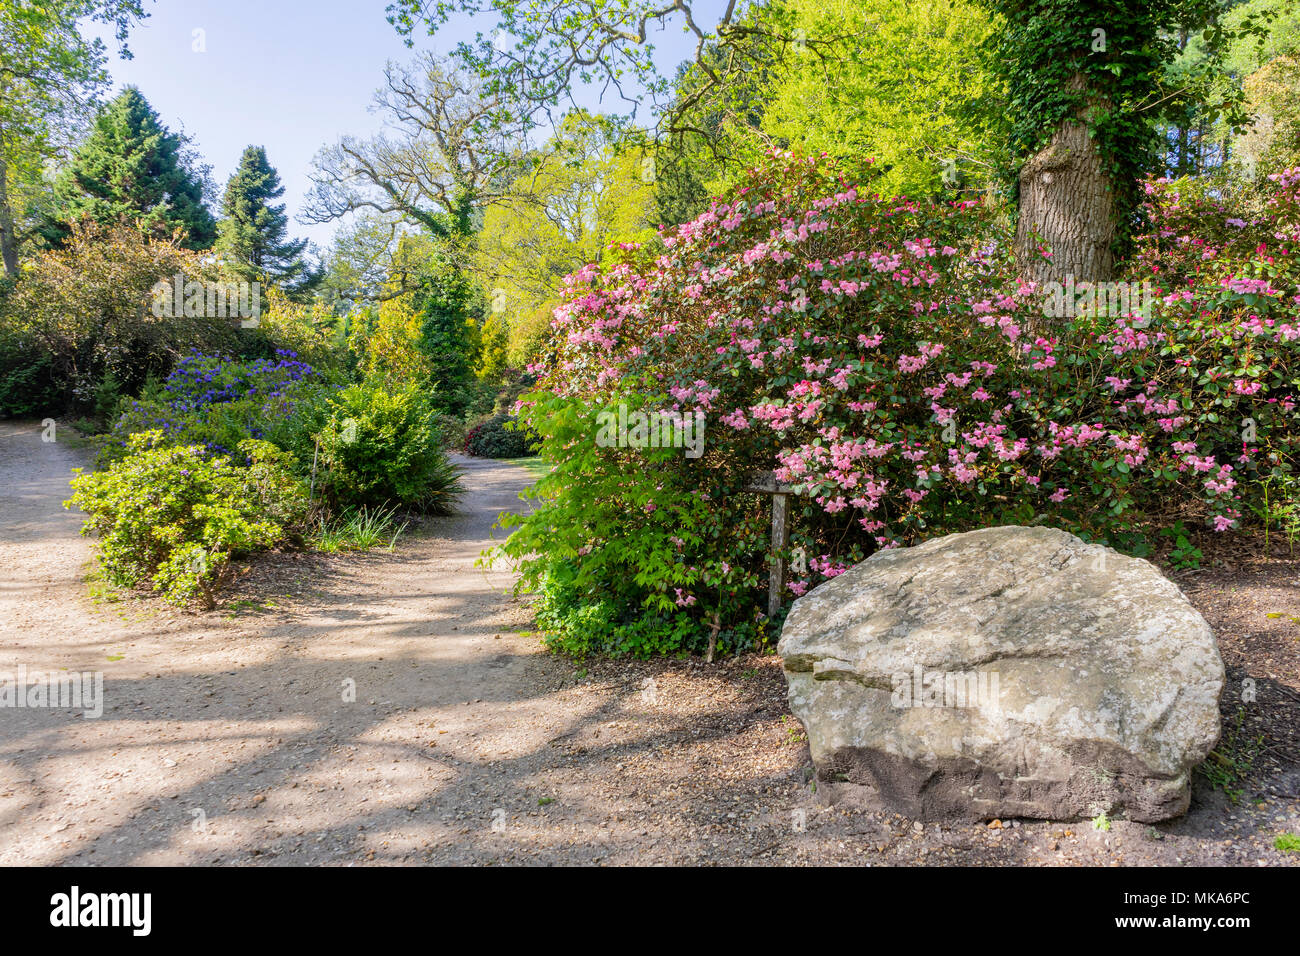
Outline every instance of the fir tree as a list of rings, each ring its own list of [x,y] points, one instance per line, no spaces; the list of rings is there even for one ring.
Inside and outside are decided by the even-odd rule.
[[[76,150],[71,162],[55,181],[53,211],[40,231],[47,241],[59,246],[69,235],[68,223],[86,218],[102,223],[114,223],[125,216],[149,232],[168,236],[179,227],[185,231],[184,246],[193,249],[208,249],[216,238],[215,221],[203,202],[203,185],[184,155],[185,138],[168,130],[138,89],[129,86],[100,112],[87,139]]]
[[[224,196],[217,249],[227,267],[249,281],[269,281],[294,292],[301,292],[322,278],[310,270],[301,256],[308,241],[286,239],[288,222],[284,204],[272,204],[285,193],[278,174],[268,161],[265,150],[262,146],[248,146],[243,153],[238,169],[228,182]]]

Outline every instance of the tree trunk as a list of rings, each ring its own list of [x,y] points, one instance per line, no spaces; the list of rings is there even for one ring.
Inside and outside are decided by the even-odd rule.
[[[1114,273],[1114,258],[1110,247],[1116,233],[1119,214],[1112,185],[1095,144],[1087,129],[1087,110],[1082,117],[1062,122],[1045,148],[1025,162],[1019,173],[1020,196],[1015,242],[1016,257],[1021,277],[1040,283],[1063,282],[1070,275],[1078,282],[1110,281]],[[1052,255],[1048,259],[1039,252],[1039,243],[1046,244]]]
[[[1191,119],[1190,114],[1184,117],[1178,128],[1178,133],[1175,169],[1178,175],[1186,175],[1193,171],[1192,151],[1193,149],[1191,131],[1189,125]],[[1188,31],[1185,27],[1180,29],[1178,47],[1181,53],[1186,49],[1188,38]]]
[[[4,150],[3,135],[0,133],[0,251],[6,276],[11,279],[17,279],[19,266],[18,253],[18,243],[8,191],[8,172],[3,150]]]

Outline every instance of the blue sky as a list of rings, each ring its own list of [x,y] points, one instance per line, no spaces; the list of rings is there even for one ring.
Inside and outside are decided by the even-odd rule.
[[[316,150],[346,134],[366,134],[378,130],[381,120],[368,110],[374,90],[380,85],[386,60],[407,61],[422,49],[444,53],[479,29],[487,33],[494,24],[457,24],[456,29],[433,37],[417,36],[415,50],[408,49],[384,17],[387,0],[163,0],[145,5],[151,16],[133,30],[128,43],[135,58],[121,61],[109,37],[114,91],[128,84],[136,84],[172,130],[184,129],[211,167],[220,193],[246,145],[262,145],[281,174],[290,218],[295,218],[310,184],[306,174]],[[661,51],[661,65],[674,63],[687,54],[688,44],[675,23],[654,40]],[[295,236],[307,236],[326,249],[334,226],[305,226],[292,222]],[[195,51],[195,31],[201,29],[204,52]],[[584,106],[596,107],[595,97],[581,97]],[[618,110],[619,103],[607,100],[605,109]]]

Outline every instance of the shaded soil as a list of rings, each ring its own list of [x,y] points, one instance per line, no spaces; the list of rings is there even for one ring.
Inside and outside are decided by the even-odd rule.
[[[469,493],[462,515],[428,521],[402,538],[395,552],[337,556],[277,554],[258,559],[215,612],[184,614],[152,599],[120,598],[88,579],[91,554],[76,517],[62,509],[68,471],[90,457],[70,443],[43,444],[36,424],[0,423],[0,669],[103,671],[106,706],[99,720],[71,710],[0,709],[0,864],[326,864],[381,863],[738,864],[1294,864],[1298,860],[1271,847],[1279,832],[1300,832],[1295,708],[1300,680],[1300,564],[1277,560],[1177,576],[1218,632],[1230,679],[1223,706],[1232,731],[1216,781],[1198,778],[1188,816],[1157,828],[1115,820],[1107,832],[1083,824],[1013,821],[994,825],[922,826],[878,806],[830,807],[812,785],[807,743],[788,709],[779,659],[575,663],[541,651],[526,604],[508,595],[509,574],[474,566],[499,511],[514,506],[531,476],[510,463],[463,459]],[[1256,680],[1256,701],[1241,702],[1241,679]]]

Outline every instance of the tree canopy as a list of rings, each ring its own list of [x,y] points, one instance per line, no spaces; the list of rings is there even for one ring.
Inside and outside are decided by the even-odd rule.
[[[48,241],[60,242],[69,234],[69,224],[85,218],[105,224],[124,218],[136,222],[142,229],[162,235],[181,229],[185,248],[208,249],[216,238],[216,223],[204,202],[204,183],[185,156],[183,137],[168,130],[137,87],[127,87],[97,115],[89,137],[76,149],[71,161],[55,181],[53,206],[43,232]]]
[[[42,165],[68,148],[92,117],[99,93],[108,83],[106,46],[98,39],[88,39],[82,31],[86,22],[112,25],[121,57],[130,58],[127,35],[132,25],[146,16],[140,0],[44,0],[38,4],[0,0],[0,248],[7,277],[16,277],[20,244],[36,234],[46,189],[42,176]]]

